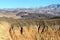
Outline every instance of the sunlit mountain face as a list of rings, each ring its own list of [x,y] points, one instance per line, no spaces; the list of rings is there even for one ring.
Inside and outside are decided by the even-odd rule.
[[[47,18],[51,17],[60,16],[60,4],[51,4],[53,5],[49,5],[44,7],[32,8],[8,8],[0,9],[0,17],[6,17],[19,18],[39,18],[37,17],[42,18]]]

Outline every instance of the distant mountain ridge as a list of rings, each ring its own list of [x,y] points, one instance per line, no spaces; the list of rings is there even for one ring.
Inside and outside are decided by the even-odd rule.
[[[19,18],[30,18],[41,17],[39,18],[43,17],[46,18],[44,17],[48,18],[46,17],[50,18],[48,17],[60,16],[60,4],[53,4],[48,6],[36,8],[10,8],[0,9],[0,16],[3,17],[3,16],[7,17],[11,17],[16,18],[14,17]]]

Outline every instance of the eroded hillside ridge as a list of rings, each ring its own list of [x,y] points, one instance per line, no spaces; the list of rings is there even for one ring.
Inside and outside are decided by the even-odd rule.
[[[17,23],[13,23],[13,24],[12,23],[8,33],[9,32],[12,39],[12,40],[60,40],[60,19],[47,19],[47,20],[44,20],[44,19],[43,20],[42,19],[40,20],[40,19],[39,20],[34,19],[34,20],[30,19],[29,21],[27,18],[25,21],[24,20],[20,20],[20,23],[19,20],[17,20]],[[17,24],[18,23],[18,24]]]

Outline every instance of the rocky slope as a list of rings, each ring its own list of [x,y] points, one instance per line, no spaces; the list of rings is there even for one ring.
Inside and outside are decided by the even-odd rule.
[[[55,18],[46,19],[45,17],[45,19],[41,19],[37,18],[32,19],[28,18],[30,19],[20,19],[6,18],[1,18],[3,19],[0,18],[1,19],[0,22],[0,33],[1,37],[0,35],[0,40],[60,40],[60,18],[55,19]]]

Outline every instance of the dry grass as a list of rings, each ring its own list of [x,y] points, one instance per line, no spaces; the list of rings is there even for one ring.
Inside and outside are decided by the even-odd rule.
[[[4,21],[0,21],[0,40],[11,40],[10,37],[9,30],[10,24]]]
[[[12,40],[10,39],[15,40],[60,40],[60,18],[54,19],[56,18],[44,19],[36,18],[32,19],[28,18],[29,19],[20,19],[6,18],[0,18],[0,40]]]

